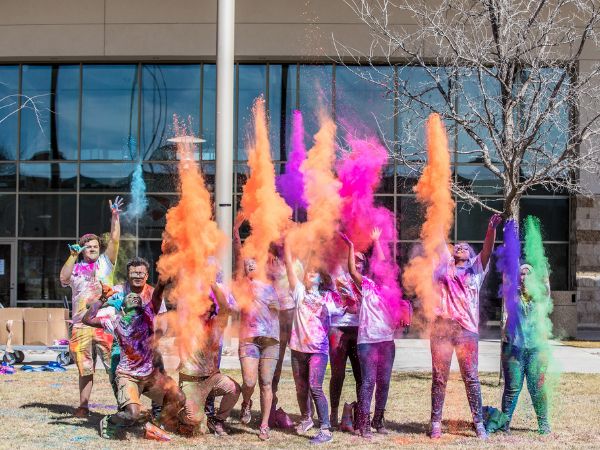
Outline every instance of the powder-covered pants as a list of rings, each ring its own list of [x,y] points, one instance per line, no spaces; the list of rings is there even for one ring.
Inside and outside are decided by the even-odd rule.
[[[434,322],[430,338],[430,345],[432,357],[432,382],[431,399],[432,403],[431,422],[438,422],[442,421],[442,412],[444,403],[446,387],[449,375],[453,352],[455,351],[466,390],[468,400],[474,423],[482,423],[482,405],[481,388],[478,373],[478,334],[466,330],[456,321],[439,318]]]
[[[323,390],[323,384],[328,358],[328,354],[312,353],[305,353],[292,350],[292,367],[293,375],[296,387],[297,398],[302,418],[304,420],[308,419],[311,410],[309,406],[310,399],[309,394],[312,395],[312,399],[316,406],[318,417],[322,428],[330,428],[330,423],[327,399]]]
[[[375,389],[375,410],[384,411],[387,401],[393,364],[395,356],[395,345],[394,341],[388,341],[378,343],[358,344],[358,354],[362,378],[362,383],[359,394],[359,400],[358,404],[359,412],[365,416],[369,414],[372,397]]]
[[[279,342],[279,358],[276,365],[272,383],[273,399],[273,409],[277,406],[278,401],[277,396],[278,387],[279,383],[286,350],[291,336],[291,331],[295,309],[295,308],[285,310],[280,310],[279,313],[280,337]]]
[[[332,409],[337,409],[339,406],[343,385],[345,378],[347,361],[349,358],[356,384],[356,396],[359,397],[361,382],[361,367],[358,354],[357,343],[358,327],[347,327],[331,327],[329,333],[329,352],[331,369],[330,388],[330,400]]]
[[[502,400],[502,411],[511,419],[517,404],[518,398],[523,386],[525,378],[527,379],[527,386],[540,427],[548,423],[548,400],[545,385],[545,374],[547,366],[547,354],[543,351],[536,349],[519,348],[509,343],[502,342],[502,365],[505,382]]]

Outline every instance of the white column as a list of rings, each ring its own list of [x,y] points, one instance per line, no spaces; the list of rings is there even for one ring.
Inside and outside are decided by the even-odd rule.
[[[217,73],[216,137],[216,169],[215,192],[216,219],[219,227],[227,236],[225,249],[220,259],[225,281],[229,281],[231,277],[232,265],[232,234],[233,146],[234,104],[234,45],[235,23],[235,0],[218,0],[216,65]]]

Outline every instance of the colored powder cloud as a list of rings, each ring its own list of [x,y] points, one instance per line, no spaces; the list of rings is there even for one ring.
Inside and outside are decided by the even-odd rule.
[[[291,144],[291,148],[285,168],[285,173],[277,177],[276,182],[277,190],[282,196],[290,207],[294,209],[300,208],[305,209],[307,205],[304,193],[304,177],[300,169],[306,157],[306,149],[304,141],[304,133],[305,135],[302,113],[296,109],[293,113]]]
[[[205,182],[193,155],[193,144],[187,141],[177,144],[179,184],[180,199],[176,205],[170,208],[166,215],[166,222],[162,245],[163,253],[158,260],[157,267],[161,281],[172,280],[168,297],[170,301],[176,304],[176,311],[169,313],[169,328],[174,330],[181,356],[185,357],[195,351],[198,345],[203,341],[204,331],[199,317],[205,314],[213,304],[209,296],[211,284],[216,280],[217,266],[210,261],[221,251],[225,238],[213,218],[213,209],[209,192],[206,187]],[[175,118],[174,129],[177,136],[187,136],[185,128]]]
[[[241,250],[242,258],[254,258],[257,263],[257,276],[266,281],[266,269],[269,247],[272,242],[279,241],[284,231],[289,225],[292,214],[292,210],[276,190],[274,165],[272,164],[265,108],[265,102],[262,97],[255,101],[253,108],[254,133],[253,140],[247,148],[250,175],[244,187],[241,202],[241,211],[250,224],[251,232],[247,239],[245,240]]]
[[[496,251],[497,260],[496,267],[502,274],[501,297],[503,298],[505,311],[507,319],[505,332],[513,337],[520,315],[519,295],[520,275],[520,258],[521,260],[519,233],[517,225],[514,220],[507,220],[504,226],[504,243]]]
[[[450,189],[451,178],[450,157],[446,132],[440,116],[433,113],[428,119],[426,125],[427,153],[427,163],[415,188],[417,200],[426,206],[425,220],[421,229],[420,236],[422,243],[422,254],[411,259],[403,272],[403,284],[406,291],[417,295],[422,305],[425,318],[429,320],[433,318],[434,309],[439,300],[439,290],[434,274],[440,263],[440,251],[446,243],[453,221],[454,205]]]

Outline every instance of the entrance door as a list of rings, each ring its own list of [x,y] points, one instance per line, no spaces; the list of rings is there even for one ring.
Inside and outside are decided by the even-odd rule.
[[[4,242],[0,241],[0,303],[5,307],[16,306],[16,283],[13,263],[15,254],[15,244],[10,242]]]

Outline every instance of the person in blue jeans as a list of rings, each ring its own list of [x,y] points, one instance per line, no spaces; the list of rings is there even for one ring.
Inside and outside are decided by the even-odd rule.
[[[545,380],[548,358],[547,336],[542,336],[538,326],[535,301],[528,294],[525,288],[525,280],[532,271],[532,266],[523,263],[520,268],[520,289],[517,308],[505,308],[506,316],[504,321],[502,349],[502,366],[505,383],[502,398],[502,412],[508,416],[508,423],[504,426],[504,431],[509,431],[510,423],[521,391],[526,378],[527,386],[538,421],[538,433],[543,434],[550,434],[550,427],[548,413],[548,398]]]
[[[284,248],[284,258],[290,289],[295,305],[295,310],[289,346],[291,350],[293,375],[296,387],[297,398],[301,414],[301,421],[296,430],[300,435],[305,433],[315,425],[310,415],[309,401],[314,400],[320,424],[319,433],[311,439],[311,444],[320,444],[332,441],[333,437],[330,428],[330,422],[327,399],[323,391],[323,383],[328,360],[329,348],[329,342],[328,337],[332,315],[342,315],[345,310],[337,307],[333,299],[333,291],[321,289],[323,281],[328,275],[321,271],[317,271],[312,268],[307,269],[304,276],[304,283],[300,282],[294,270],[291,251],[287,242]]]

